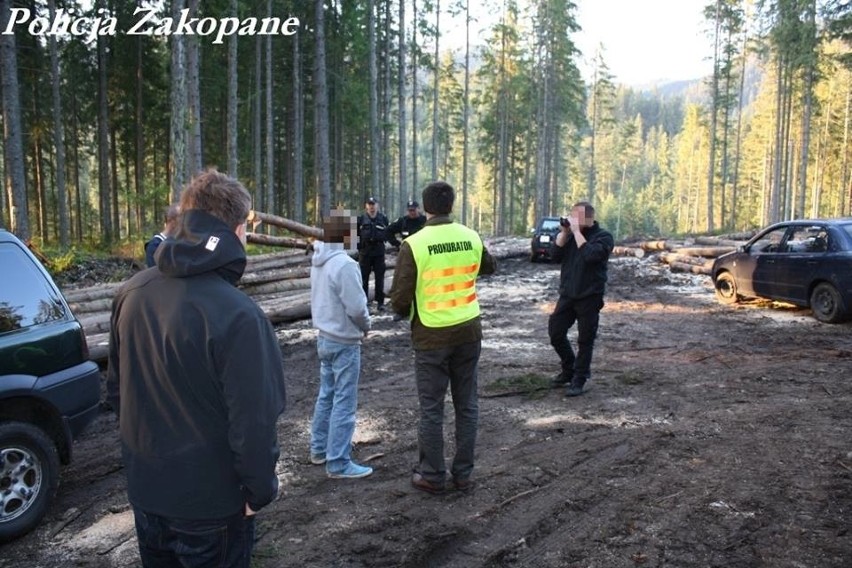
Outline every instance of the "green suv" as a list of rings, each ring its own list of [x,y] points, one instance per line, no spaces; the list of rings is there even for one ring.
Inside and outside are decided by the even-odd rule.
[[[98,366],[89,360],[86,339],[82,328],[47,271],[19,239],[7,231],[0,229],[0,366],[0,542],[15,538],[34,528],[45,514],[59,485],[60,465],[70,463],[72,441],[99,413],[101,375]]]

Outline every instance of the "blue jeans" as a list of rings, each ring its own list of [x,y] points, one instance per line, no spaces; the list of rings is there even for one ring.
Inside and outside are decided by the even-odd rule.
[[[342,472],[351,462],[351,442],[355,428],[361,353],[360,344],[344,344],[319,336],[317,344],[317,350],[320,362],[320,384],[312,421],[311,440],[311,454],[326,454],[326,471],[333,473]]]
[[[249,568],[255,533],[255,516],[247,517],[242,512],[222,519],[179,519],[150,514],[133,507],[140,556],[144,568]]]

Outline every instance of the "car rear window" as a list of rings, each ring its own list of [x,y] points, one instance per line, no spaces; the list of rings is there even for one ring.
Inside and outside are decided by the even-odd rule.
[[[0,280],[0,333],[28,327],[37,324],[65,318],[65,306],[56,296],[40,271],[15,243],[0,243],[0,272],[4,273]]]
[[[559,219],[543,219],[541,225],[541,230],[546,231],[559,230]]]

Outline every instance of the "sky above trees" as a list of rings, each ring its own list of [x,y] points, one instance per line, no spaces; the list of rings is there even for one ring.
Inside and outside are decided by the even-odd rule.
[[[618,83],[637,86],[660,80],[688,80],[704,78],[712,73],[712,44],[702,12],[710,0],[577,0],[576,20],[583,29],[573,38],[583,55],[579,63],[585,79],[589,78],[595,51],[599,44],[603,44],[605,58]],[[484,45],[490,29],[500,19],[500,11],[484,2],[472,14],[475,19],[471,39],[471,44]],[[464,49],[463,15],[454,16],[447,14],[446,38],[442,40],[451,48]]]
[[[577,0],[577,20],[582,29],[575,39],[586,61],[591,62],[597,45],[604,44],[604,56],[617,83],[636,85],[659,80],[685,80],[702,78],[712,74],[712,41],[705,32],[707,25],[701,12],[709,0]],[[585,73],[587,65],[580,69]]]

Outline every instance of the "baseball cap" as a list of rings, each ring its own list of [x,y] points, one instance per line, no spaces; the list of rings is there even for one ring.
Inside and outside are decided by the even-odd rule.
[[[419,207],[419,203],[415,200],[408,201],[407,208],[412,209],[410,208],[415,208]]]
[[[375,204],[379,202],[372,196],[369,197],[367,197],[367,199],[365,201],[366,204]]]

